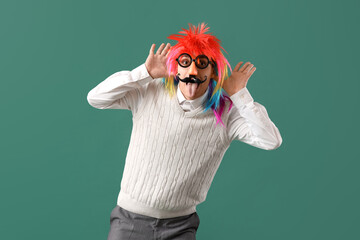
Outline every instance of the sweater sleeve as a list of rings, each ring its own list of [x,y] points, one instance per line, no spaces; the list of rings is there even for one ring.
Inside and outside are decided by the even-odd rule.
[[[149,83],[154,80],[149,74],[146,68],[145,63],[139,66],[131,71],[123,71],[117,72],[113,74],[100,83],[95,87],[91,89],[87,96],[87,100],[89,104],[95,108],[102,109],[128,109],[134,112],[136,112],[144,96],[146,90]]]
[[[269,117],[267,112],[264,106],[254,101],[247,88],[245,87],[230,97],[234,105],[233,109],[231,109],[228,122],[228,134],[230,141],[238,140],[258,148],[266,150],[273,150],[279,147],[282,143],[282,138],[278,129]]]

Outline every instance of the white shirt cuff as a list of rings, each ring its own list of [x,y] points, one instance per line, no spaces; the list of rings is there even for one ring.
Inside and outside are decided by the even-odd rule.
[[[254,101],[250,93],[246,87],[244,87],[236,93],[231,96],[230,98],[233,102],[235,106],[240,107],[241,107],[248,104],[249,103]]]

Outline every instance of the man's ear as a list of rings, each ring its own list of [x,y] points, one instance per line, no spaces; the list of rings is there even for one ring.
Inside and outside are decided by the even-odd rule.
[[[218,81],[218,77],[214,68],[212,68],[211,78],[212,78],[217,81]]]

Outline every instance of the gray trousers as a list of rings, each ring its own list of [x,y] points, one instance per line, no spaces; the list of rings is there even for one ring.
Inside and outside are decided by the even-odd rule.
[[[199,215],[195,212],[185,216],[176,217],[172,218],[160,219],[138,214],[126,210],[117,205],[111,212],[110,221],[110,230],[108,236],[108,240],[156,240],[196,240],[196,233],[200,223]]]

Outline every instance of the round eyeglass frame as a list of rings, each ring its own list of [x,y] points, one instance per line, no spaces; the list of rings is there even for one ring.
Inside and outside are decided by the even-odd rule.
[[[195,62],[196,67],[200,69],[204,69],[208,67],[209,64],[213,64],[213,61],[209,60],[209,58],[205,55],[198,55],[195,59],[191,59],[193,58],[188,54],[186,53],[182,53],[182,55],[181,53],[177,59],[176,57],[176,60],[180,66],[186,68],[190,66],[193,61]],[[184,65],[180,63],[180,60],[179,60],[181,56],[182,56],[185,55],[189,57],[190,59],[190,63],[188,65]],[[207,62],[206,66],[200,66],[198,65],[198,61],[197,61],[200,57],[208,59],[207,60]]]

